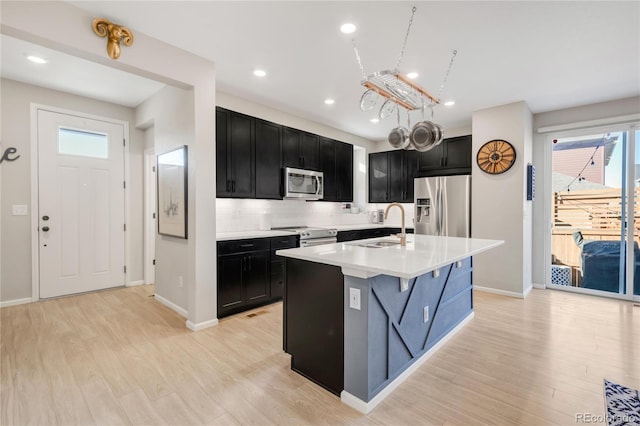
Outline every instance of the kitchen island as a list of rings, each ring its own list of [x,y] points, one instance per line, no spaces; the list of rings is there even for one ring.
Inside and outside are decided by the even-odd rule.
[[[472,286],[472,256],[500,245],[504,241],[418,235],[407,235],[407,246],[401,246],[398,239],[390,237],[283,250],[276,254],[286,257],[287,279],[284,300],[284,350],[291,355],[291,368],[340,397],[343,402],[364,413],[369,412],[457,331],[473,317]]]

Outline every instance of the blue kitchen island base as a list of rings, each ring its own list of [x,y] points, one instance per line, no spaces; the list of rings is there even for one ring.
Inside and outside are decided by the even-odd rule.
[[[473,317],[472,283],[472,256],[502,245],[504,241],[421,235],[409,235],[404,246],[395,238],[365,240],[280,250],[276,254],[286,257],[287,273],[284,301],[284,348],[291,356],[291,367],[296,371],[340,397],[343,402],[364,413],[371,410]]]
[[[472,274],[471,257],[403,282],[401,278],[385,275],[378,275],[370,278],[344,277],[344,390],[341,394],[342,401],[362,412],[368,412],[443,344],[448,338],[473,316],[472,291]],[[354,297],[360,297],[360,309],[354,309]]]

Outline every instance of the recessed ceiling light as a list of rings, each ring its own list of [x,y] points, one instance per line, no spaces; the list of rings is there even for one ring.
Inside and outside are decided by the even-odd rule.
[[[379,121],[379,119],[377,118],[374,118],[370,119],[370,122],[373,123],[378,123]]]
[[[266,76],[266,71],[259,69],[255,69],[253,72],[254,75],[258,77],[262,77]]]
[[[420,75],[416,72],[411,72],[407,74],[407,77],[410,79],[414,79],[418,77]]]
[[[327,105],[332,105],[336,102],[335,101],[334,99],[327,98],[329,99],[325,99],[324,102]]]
[[[33,55],[29,55],[25,58],[30,61],[37,64],[46,64],[47,62],[47,60],[41,57]]]
[[[444,105],[450,107],[448,106],[452,106],[455,105],[455,101],[451,100],[446,102],[445,101]]]
[[[350,34],[355,32],[357,28],[353,23],[345,23],[340,27],[340,31],[345,34]]]

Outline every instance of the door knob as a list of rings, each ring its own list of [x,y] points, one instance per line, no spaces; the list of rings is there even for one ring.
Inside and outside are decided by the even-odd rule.
[[[44,226],[43,228],[42,226],[42,231],[47,232],[48,232],[50,228],[48,226]]]
[[[46,215],[42,217],[42,220],[47,221],[49,220],[49,216]]]

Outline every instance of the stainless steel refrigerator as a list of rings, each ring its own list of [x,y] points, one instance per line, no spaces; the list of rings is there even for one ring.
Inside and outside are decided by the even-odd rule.
[[[415,234],[421,234],[457,237],[471,237],[471,175],[460,175],[458,176],[443,176],[423,178],[416,178],[414,182],[414,202],[415,214],[414,218]]]

